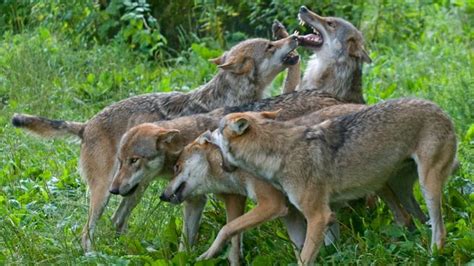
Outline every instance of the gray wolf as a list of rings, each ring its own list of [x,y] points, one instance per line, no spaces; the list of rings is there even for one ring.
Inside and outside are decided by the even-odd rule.
[[[313,89],[322,92],[328,93],[341,100],[354,103],[364,103],[362,92],[362,63],[372,63],[365,49],[363,36],[361,32],[349,22],[343,19],[334,17],[322,17],[302,6],[298,14],[301,24],[310,26],[315,33],[297,37],[301,46],[306,48],[312,50],[314,54],[309,61],[302,80],[298,88],[299,90],[306,89]]]
[[[232,247],[229,257],[231,262],[237,261],[240,253],[238,248],[240,236],[238,233],[269,219],[280,217],[287,227],[289,235],[296,248],[295,252],[299,251],[303,245],[306,229],[306,223],[303,216],[291,204],[287,204],[285,195],[269,183],[258,179],[244,170],[238,169],[231,171],[225,171],[226,167],[229,168],[223,160],[219,148],[211,142],[210,131],[207,131],[185,147],[176,161],[174,176],[160,198],[175,204],[210,193],[221,194],[225,202],[227,213],[238,214],[223,227],[216,239],[207,252],[201,255],[199,259],[207,259],[221,249],[228,239],[232,237]],[[324,108],[311,117],[311,122],[323,121],[329,118],[363,109],[365,105],[347,104]],[[257,202],[257,206],[246,214],[242,216],[245,204],[245,196]],[[228,197],[233,197],[232,199],[239,211],[232,212]],[[275,112],[262,112],[261,116],[275,118]],[[306,123],[306,118],[297,118],[291,121],[295,123]],[[199,130],[185,125],[186,130],[180,132],[195,132]],[[235,198],[235,194],[244,196],[242,199]]]
[[[243,169],[271,183],[285,193],[292,204],[302,212],[307,221],[306,237],[299,262],[305,265],[313,263],[323,239],[323,233],[332,216],[330,204],[362,197],[368,193],[379,190],[392,178],[403,178],[392,175],[409,160],[415,160],[418,172],[419,180],[432,224],[432,234],[431,245],[442,249],[446,234],[441,213],[442,187],[455,165],[456,139],[453,125],[449,117],[435,104],[422,100],[401,99],[389,101],[367,107],[357,112],[324,121],[320,123],[296,126],[291,122],[283,122],[266,119],[259,114],[250,112],[230,114],[223,118],[218,129],[214,132],[213,140],[221,149],[224,159],[230,164]]]
[[[192,141],[202,132],[210,128],[217,128],[220,116],[214,116],[206,114],[196,114],[198,115],[186,116],[170,120],[164,120],[151,123],[143,123],[133,127],[125,133],[121,140],[117,154],[119,165],[109,189],[112,194],[120,194],[136,204],[142,196],[145,190],[152,181],[158,176],[166,178],[173,176],[175,162],[186,144]],[[201,217],[207,198],[202,196],[198,197],[188,198],[184,203],[184,215],[183,238],[180,244],[180,249],[184,249],[187,245],[193,245],[197,237]],[[231,205],[233,199],[229,198]]]
[[[305,219],[292,205],[288,205],[285,195],[268,183],[254,177],[250,174],[240,169],[233,172],[225,172],[222,167],[223,161],[220,151],[217,146],[210,142],[210,131],[207,131],[185,147],[177,160],[175,167],[175,177],[170,182],[160,198],[165,201],[178,204],[188,199],[198,197],[210,193],[220,194],[224,200],[228,216],[230,210],[228,202],[230,197],[234,197],[236,204],[239,208],[238,218],[233,216],[222,229],[209,250],[220,249],[225,242],[232,237],[232,248],[228,259],[234,262],[240,256],[239,245],[240,237],[238,233],[255,225],[261,218],[268,219],[280,217],[287,227],[290,238],[298,250],[302,247],[305,235]],[[257,202],[257,206],[246,214],[242,215],[244,210],[246,197]],[[241,199],[235,197],[235,195],[242,195]],[[206,253],[199,258],[207,258]]]
[[[215,129],[223,115],[223,107],[207,114],[200,114],[182,117],[170,120],[139,124],[128,130],[121,138],[117,155],[119,165],[110,187],[110,193],[124,195],[130,200],[140,198],[151,181],[157,176],[167,177],[172,175],[174,167],[179,155],[183,150],[186,144],[190,143],[202,132]],[[181,244],[181,250],[187,244],[192,245],[196,240],[200,220],[206,200],[202,193],[179,201],[184,201],[184,240]],[[227,194],[222,196],[225,203],[229,221],[242,215],[245,207],[245,198],[230,194],[228,190],[219,192]],[[321,110],[319,120],[346,112],[351,112],[360,105],[339,105],[343,108],[334,107]],[[232,264],[238,264],[240,252],[240,235],[232,241],[232,249],[229,258]],[[279,113],[280,117],[291,118],[299,114],[293,111],[296,105],[290,107],[284,102],[273,106],[288,107]],[[300,241],[294,240],[301,247],[304,236],[304,226],[289,225],[291,231],[290,236],[299,234]],[[304,219],[296,213],[286,219],[291,219],[288,223],[304,224]],[[259,189],[263,191],[275,191],[272,186],[262,181],[254,181],[258,183]],[[267,198],[274,197],[273,203],[281,202],[281,199],[272,194],[279,195],[276,191],[275,193],[267,193]],[[306,106],[318,109],[320,105],[314,104]],[[308,97],[317,101],[320,97]],[[332,99],[329,104],[338,102]],[[166,201],[166,196],[161,198]]]
[[[143,123],[132,128],[123,135],[117,152],[119,165],[110,188],[111,193],[121,195],[131,199],[139,198],[152,180],[157,176],[167,177],[171,175],[176,162],[185,145],[192,142],[203,131],[216,129],[223,114],[223,107],[210,113],[187,116],[165,121],[158,121],[154,123]],[[206,200],[202,193],[192,197],[181,198],[179,202],[184,201],[184,240],[181,244],[181,250],[187,244],[192,245],[196,239],[201,216]],[[242,215],[244,210],[245,198],[233,195],[227,190],[216,193],[225,193],[224,199],[226,206],[229,221]],[[356,110],[355,108],[361,108],[365,105],[348,104],[329,107],[321,110],[317,119],[324,119]],[[299,114],[293,111],[297,105],[288,106],[285,102],[278,102],[272,106],[287,107],[278,114],[282,117],[291,118]],[[240,240],[232,239],[232,249],[229,258],[232,264],[238,264],[240,249]],[[289,225],[292,235],[304,235],[304,226]],[[263,191],[274,191],[273,187],[265,182],[258,181],[259,188]],[[298,219],[297,213],[287,217],[296,223],[304,224],[304,218]],[[319,97],[308,98],[317,100],[307,107],[317,109],[321,106],[313,103],[322,99]],[[274,204],[282,200],[272,194],[279,195],[276,191],[275,193],[266,193],[268,198],[275,197]],[[293,241],[301,246],[303,237],[296,238],[302,241]],[[297,122],[304,123],[302,119],[297,118]],[[163,195],[162,200],[168,200]],[[313,123],[317,118],[312,118]],[[329,104],[335,101],[328,101]],[[237,183],[233,188],[236,189]]]
[[[372,62],[365,48],[365,43],[362,33],[348,21],[335,17],[323,17],[302,6],[298,15],[301,25],[307,25],[313,29],[314,33],[298,37],[301,46],[313,51],[314,55],[310,59],[301,83],[297,89],[312,89],[330,94],[344,101],[354,103],[364,103],[362,95],[362,64]],[[412,215],[421,221],[426,221],[426,218],[414,197],[411,189],[417,177],[415,161],[411,160],[406,163],[404,168],[399,169],[399,175],[407,177],[404,183],[391,181],[377,193],[391,209],[398,224],[413,227]]]
[[[282,109],[278,116],[278,119],[285,120],[291,119],[316,110],[330,106],[337,105],[341,107],[333,108],[329,108],[325,111],[326,115],[330,117],[355,111],[364,106],[360,105],[341,105],[343,102],[337,100],[328,93],[322,93],[316,90],[305,90],[286,94],[271,99],[267,99],[248,104],[246,105],[216,110],[213,115],[218,118],[225,113],[244,111],[250,110],[256,111]],[[130,188],[128,185],[134,175],[133,182],[149,183],[147,176],[157,175],[162,169],[161,167],[151,168],[121,175],[121,179],[116,181],[110,189],[120,193],[119,186],[124,186]],[[192,219],[192,217],[201,217],[197,213],[201,213],[205,200],[203,200],[193,206],[194,210],[189,209],[192,205],[187,201],[185,201],[185,224],[196,224],[190,228],[197,229],[196,219]],[[121,145],[124,147],[123,160],[127,160],[125,155],[129,153],[130,147],[139,146],[142,138],[146,138],[145,131],[141,134],[141,130],[138,126],[133,138],[124,138]],[[272,28],[275,38],[279,38],[288,36],[287,31],[281,23],[275,22]],[[295,82],[299,81],[299,73],[295,72],[287,76],[293,79],[285,84],[285,90],[293,90],[295,86]],[[397,197],[386,199],[388,203],[393,202],[393,206],[401,206],[396,201]],[[186,126],[186,132],[194,130],[196,134],[202,132],[190,126]],[[310,75],[317,74],[316,68],[311,71],[305,74]],[[188,238],[194,239],[197,232],[193,232],[192,234],[188,234]],[[399,208],[394,210],[395,216],[404,210]],[[290,67],[289,72],[299,65],[297,64]],[[122,193],[128,194],[127,190],[122,189]],[[346,83],[332,83],[341,86]],[[316,56],[312,61],[319,61]],[[172,160],[167,160],[166,163],[172,163]],[[186,213],[196,213],[195,215],[190,215]],[[320,113],[321,120],[324,113]],[[142,173],[137,176],[136,172]],[[362,96],[361,91],[359,91],[361,98]],[[357,30],[356,34],[361,34]],[[236,252],[231,252],[231,255]],[[214,129],[210,127],[207,129]]]
[[[70,134],[81,138],[80,170],[90,189],[90,198],[88,219],[82,233],[82,245],[85,251],[91,251],[93,234],[97,221],[101,216],[110,196],[109,189],[115,171],[118,165],[116,158],[119,142],[123,134],[132,127],[140,123],[171,119],[191,114],[208,112],[219,107],[249,103],[262,98],[264,90],[277,74],[283,70],[289,65],[297,62],[299,58],[289,55],[297,46],[296,37],[292,36],[284,39],[272,42],[264,39],[253,39],[242,42],[214,61],[218,65],[219,71],[210,82],[189,93],[155,93],[133,97],[126,99],[107,107],[88,121],[83,123],[47,119],[34,116],[20,115],[15,115],[12,120],[14,126],[24,128],[39,135],[46,137],[52,137]],[[124,198],[112,219],[119,232],[125,230],[127,221],[130,211],[136,204],[136,199],[130,199]]]

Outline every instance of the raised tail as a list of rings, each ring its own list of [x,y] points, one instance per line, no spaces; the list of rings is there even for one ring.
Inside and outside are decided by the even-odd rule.
[[[15,114],[12,118],[12,125],[18,128],[23,128],[34,134],[38,135],[42,137],[49,138],[59,137],[69,135],[74,135],[82,139],[84,130],[86,123],[73,122],[67,121],[57,120],[53,120],[41,117],[36,116],[32,116],[24,114]]]

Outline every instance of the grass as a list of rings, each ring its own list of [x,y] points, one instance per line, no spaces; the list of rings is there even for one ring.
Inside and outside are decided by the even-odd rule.
[[[117,238],[109,218],[118,202],[117,196],[113,198],[98,226],[96,236],[96,252],[91,256],[84,256],[80,247],[79,236],[87,215],[87,189],[77,172],[78,144],[75,139],[43,140],[32,137],[12,127],[9,122],[13,113],[20,112],[71,120],[85,121],[110,103],[133,95],[155,91],[190,90],[209,80],[216,68],[206,61],[222,52],[196,43],[172,62],[164,64],[147,60],[118,42],[94,46],[89,49],[77,47],[64,36],[44,27],[37,27],[15,34],[5,31],[0,40],[0,163],[0,264],[135,264],[176,265],[193,264],[196,256],[207,249],[225,220],[221,202],[213,200],[207,206],[200,231],[201,235],[197,246],[190,252],[178,253],[177,246],[182,220],[180,207],[159,203],[158,196],[166,182],[156,182],[138,207],[130,221],[129,232]],[[472,22],[460,8],[448,10],[429,8],[425,11],[425,26],[418,38],[404,42],[395,42],[391,39],[368,43],[374,63],[366,67],[364,79],[365,98],[372,104],[385,99],[401,97],[417,97],[429,99],[439,104],[454,119],[458,136],[460,168],[450,179],[445,187],[443,210],[448,233],[446,250],[429,255],[428,250],[430,231],[428,225],[418,224],[413,233],[393,224],[392,215],[381,201],[375,209],[367,209],[363,204],[342,211],[337,215],[342,224],[342,237],[335,246],[323,248],[316,262],[323,264],[454,264],[473,263],[474,235],[472,224],[474,216],[474,120],[473,38]],[[295,263],[295,259],[284,228],[279,221],[273,221],[247,232],[244,239],[244,255],[246,263],[258,265]],[[206,265],[221,264],[226,261],[224,252],[219,258],[199,264]],[[279,76],[272,86],[273,95],[277,92],[284,76]],[[387,31],[403,31],[403,28],[388,28]],[[425,207],[417,187],[416,196]]]

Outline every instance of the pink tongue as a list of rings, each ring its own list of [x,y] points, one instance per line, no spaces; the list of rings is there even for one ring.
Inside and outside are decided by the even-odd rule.
[[[303,45],[318,45],[322,44],[322,39],[320,35],[312,34],[306,34],[308,35],[298,36],[298,41]]]

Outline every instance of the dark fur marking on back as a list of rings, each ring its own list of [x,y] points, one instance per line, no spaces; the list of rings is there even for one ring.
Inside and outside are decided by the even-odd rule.
[[[251,103],[238,106],[228,107],[224,108],[224,115],[231,113],[251,111],[267,111],[272,109],[277,104],[288,101],[289,102],[293,102],[299,98],[303,99],[308,96],[315,96],[331,98],[335,99],[339,101],[345,102],[341,100],[328,93],[311,90],[303,90],[299,91],[295,91],[283,94],[272,98],[268,98],[257,101]]]

